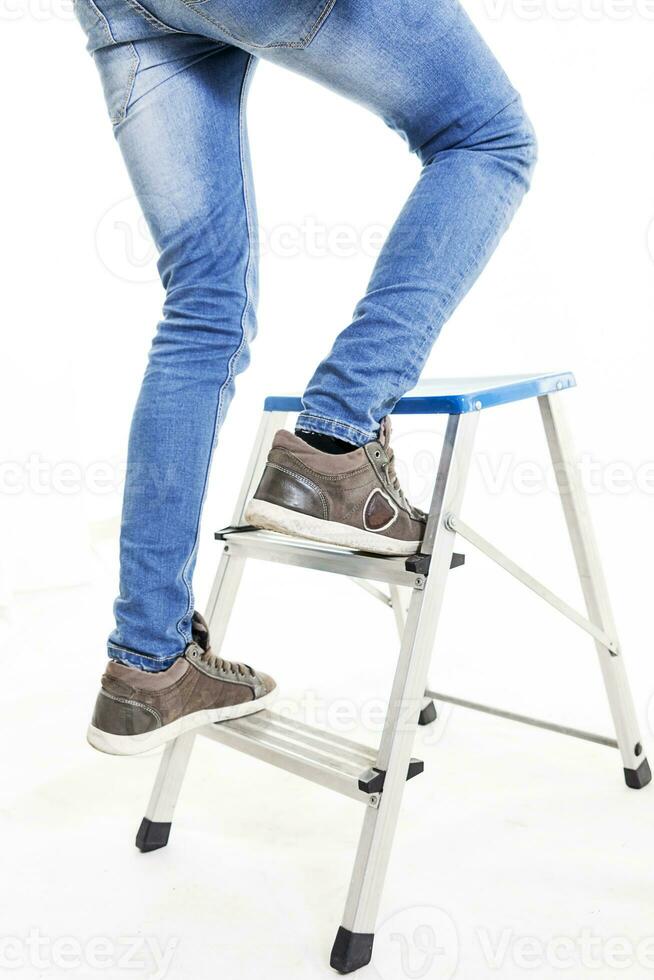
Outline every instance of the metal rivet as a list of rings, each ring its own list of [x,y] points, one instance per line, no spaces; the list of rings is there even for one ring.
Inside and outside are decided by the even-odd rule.
[[[483,408],[482,403],[479,399],[475,404],[475,408],[478,412],[479,411]]]

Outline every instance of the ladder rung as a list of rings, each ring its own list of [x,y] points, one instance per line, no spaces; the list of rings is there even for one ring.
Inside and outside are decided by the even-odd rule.
[[[208,725],[199,732],[209,738],[355,799],[370,804],[370,796],[359,788],[359,779],[365,771],[374,765],[378,753],[373,748],[285,718],[276,712],[265,710],[244,718]]]
[[[261,719],[261,715],[267,712],[260,712],[249,716],[245,720],[252,725],[263,725],[285,738],[296,739],[301,738],[308,746],[312,745],[324,753],[335,754],[344,759],[350,759],[358,766],[368,767],[376,757],[376,753],[374,749],[319,728],[295,720],[289,719],[277,712],[271,713],[269,717]]]
[[[416,572],[406,570],[406,557],[387,557],[303,540],[272,532],[242,528],[227,528],[216,533],[216,538],[225,542],[225,550],[237,557],[252,558],[336,573],[351,577],[414,587],[416,582]],[[453,565],[460,564],[460,556],[456,556]]]
[[[255,737],[261,742],[294,754],[300,754],[304,757],[350,776],[360,776],[362,766],[370,765],[370,754],[366,755],[363,750],[356,756],[352,750],[339,750],[336,746],[331,746],[310,735],[289,730],[277,724],[276,719],[269,718],[256,720],[248,717],[234,722],[233,728],[245,735]]]

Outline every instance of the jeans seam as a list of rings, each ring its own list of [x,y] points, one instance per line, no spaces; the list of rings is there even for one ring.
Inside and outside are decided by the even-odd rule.
[[[182,0],[185,6],[229,37],[236,46],[240,45],[259,50],[269,50],[278,48],[287,49],[303,49],[312,41],[315,36],[334,6],[336,0],[331,0],[325,6],[317,20],[306,33],[297,41],[283,41],[266,44],[259,44],[240,37],[229,30],[218,20],[198,8],[198,4],[192,0]],[[317,9],[321,8],[319,3]]]
[[[361,428],[355,425],[310,412],[303,411],[298,418],[296,428],[305,431],[314,431],[302,425],[302,419],[308,419],[312,418],[328,424],[332,426],[336,426],[350,430],[366,437],[370,441],[374,440],[375,434]]]
[[[120,654],[109,646],[108,655],[110,660],[133,668],[151,672],[155,672],[167,670],[171,667],[180,659],[183,654],[175,655],[169,655],[165,657],[151,657],[145,654],[127,653]]]
[[[222,42],[217,42],[215,48],[209,52],[203,54],[179,68],[174,72],[154,85],[145,93],[130,101],[128,107],[130,115],[142,99],[149,97],[161,86],[172,82],[178,75],[202,62],[219,54],[225,49],[230,46]],[[125,120],[118,120],[119,123]]]
[[[163,30],[165,33],[181,34],[185,32],[180,31],[165,24],[138,3],[137,0],[127,0],[128,5],[144,19],[153,26]]]
[[[88,0],[89,4],[95,12],[98,18],[103,23],[103,28],[111,44],[117,44],[116,40],[113,35],[110,25],[106,17],[98,7],[93,0]]]
[[[108,644],[108,649],[127,656],[142,658],[157,663],[165,662],[168,660],[175,660],[183,656],[184,650],[177,654],[171,654],[164,657],[159,657],[126,647],[120,645],[109,641]]]
[[[315,37],[334,7],[336,0],[332,0],[323,7],[322,11],[319,15],[318,19],[314,24],[311,30],[302,38],[302,42],[306,47]],[[320,8],[321,4],[319,3],[316,8],[316,10]]]
[[[229,359],[226,376],[219,390],[214,422],[213,435],[208,458],[202,495],[200,503],[193,547],[182,571],[182,580],[187,588],[188,602],[184,615],[176,624],[177,633],[186,641],[188,640],[181,629],[181,624],[191,613],[194,602],[192,587],[187,577],[190,564],[198,548],[202,511],[207,489],[209,476],[218,429],[221,422],[224,391],[234,376],[234,367],[247,341],[245,326],[245,318],[251,303],[252,237],[252,229],[246,177],[243,162],[243,142],[244,96],[247,89],[247,83],[255,57],[249,55],[243,75],[239,97],[239,158],[246,218],[248,245],[248,255],[244,280],[245,300],[241,317],[241,339],[237,348]]]
[[[133,58],[128,78],[126,95],[122,106],[117,117],[113,120],[115,124],[119,123],[125,119],[134,89],[135,81],[140,63],[140,58],[134,43],[129,42],[129,47],[133,53]]]

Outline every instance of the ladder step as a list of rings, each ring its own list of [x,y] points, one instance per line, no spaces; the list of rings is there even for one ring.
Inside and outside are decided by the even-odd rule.
[[[428,556],[418,556],[421,560],[417,567],[412,558],[376,555],[331,545],[307,541],[274,532],[264,531],[244,526],[226,528],[215,533],[215,538],[225,542],[225,552],[236,557],[251,558],[341,574],[354,578],[385,582],[391,584],[415,587],[417,574],[423,576],[428,572]],[[464,557],[458,554],[453,556],[452,568],[463,564]]]
[[[352,798],[370,805],[370,789],[365,789],[363,783],[374,766],[377,758],[377,750],[371,747],[286,717],[272,710],[265,710],[239,719],[209,725],[199,730],[199,734]]]

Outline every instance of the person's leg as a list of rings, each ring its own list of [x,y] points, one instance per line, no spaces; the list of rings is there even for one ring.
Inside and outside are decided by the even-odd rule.
[[[442,326],[478,276],[497,245],[527,189],[536,154],[534,135],[517,93],[460,6],[452,0],[404,0],[399,6],[380,0],[339,0],[307,50],[264,52],[264,56],[322,82],[373,110],[404,138],[423,164],[419,181],[389,235],[374,270],[369,286],[353,317],[309,382],[297,430],[329,434],[360,447],[376,437],[381,419],[390,412],[399,398],[415,384]]]
[[[147,671],[165,670],[181,656],[192,640],[193,591],[192,582],[202,507],[216,435],[233,393],[235,374],[248,364],[248,343],[255,332],[256,244],[254,205],[244,121],[244,104],[253,61],[249,54],[212,40],[179,33],[123,0],[77,0],[77,9],[99,67],[115,133],[139,201],[160,254],[159,270],[166,293],[162,320],[158,326],[131,427],[121,535],[120,595],[115,604],[116,627],[109,640],[110,658]]]
[[[118,140],[160,251],[159,268],[166,294],[163,315],[154,340],[131,428],[122,522],[120,594],[115,604],[116,626],[108,649],[112,658],[152,669],[168,666],[190,642],[194,604],[192,584],[202,509],[216,435],[234,392],[234,375],[248,366],[248,344],[255,332],[256,272],[253,202],[242,110],[250,64],[248,56],[234,49],[209,56],[154,91],[147,105],[135,106],[120,125]]]
[[[216,434],[233,391],[234,374],[246,365],[248,341],[254,333],[255,255],[251,186],[243,120],[243,107],[251,63],[250,55],[203,38],[179,33],[132,0],[78,0],[76,8],[99,67],[111,117],[135,190],[160,252],[159,268],[166,293],[163,318],[157,330],[131,430],[121,538],[121,589],[116,605],[116,628],[109,641],[110,661],[104,673],[87,737],[93,747],[112,754],[133,754],[153,748],[197,727],[250,714],[267,706],[275,694],[274,680],[246,665],[224,660],[212,652],[207,625],[194,607],[191,583],[201,512]]]
[[[515,91],[456,0],[405,0],[397,6],[381,0],[338,0],[329,18],[307,50],[265,54],[330,86],[374,110],[408,142],[423,164],[419,181],[391,231],[375,268],[365,296],[308,385],[295,434],[280,432],[275,439],[261,482],[246,511],[246,520],[256,526],[351,548],[397,555],[418,551],[425,530],[425,516],[407,501],[395,473],[388,424],[381,423],[402,395],[415,384],[442,326],[485,266],[527,189],[535,157],[535,137]]]
[[[534,156],[534,140],[516,94],[459,6],[451,0],[407,0],[397,9],[380,0],[337,0],[335,5],[295,0],[278,25],[269,7],[224,0],[190,4],[174,0],[107,0],[77,0],[77,8],[95,50],[118,139],[161,254],[160,269],[167,292],[165,314],[156,338],[132,430],[121,545],[121,594],[116,606],[117,627],[110,640],[110,656],[145,669],[161,669],[175,661],[191,638],[191,582],[202,505],[215,434],[232,391],[233,374],[245,364],[248,337],[254,332],[252,234],[246,211],[250,193],[241,111],[247,73],[247,56],[235,49],[220,52],[220,42],[231,41],[322,82],[371,108],[405,137],[426,167],[378,262],[368,293],[308,388],[299,428],[328,433],[361,446],[376,436],[380,419],[416,378],[442,324],[485,263],[525,190]]]

